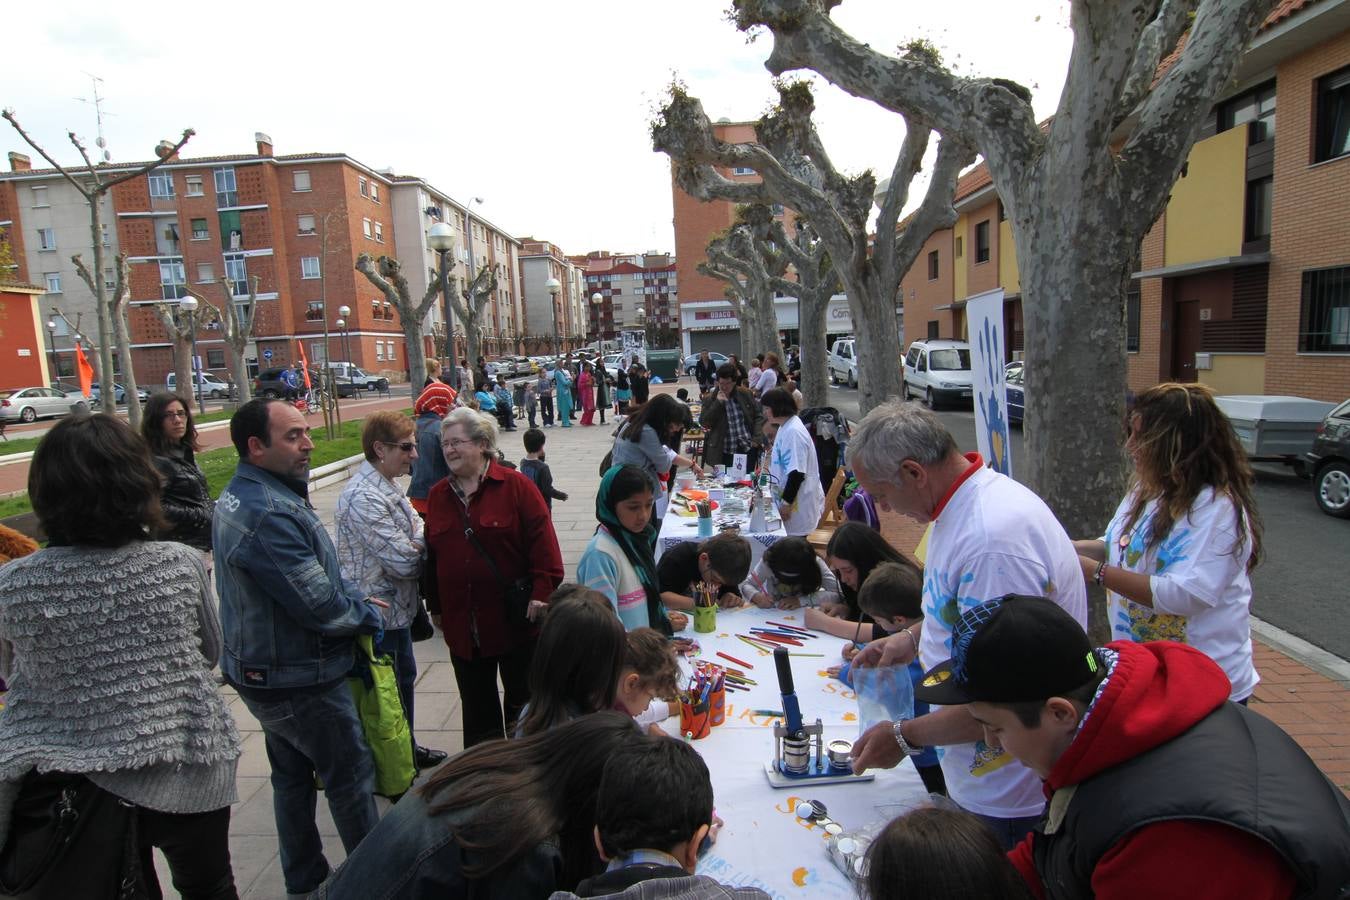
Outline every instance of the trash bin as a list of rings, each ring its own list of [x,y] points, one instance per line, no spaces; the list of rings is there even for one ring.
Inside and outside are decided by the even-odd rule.
[[[679,368],[682,357],[679,350],[647,350],[647,366],[651,374],[659,377],[665,382],[673,382],[677,380],[679,375]]]

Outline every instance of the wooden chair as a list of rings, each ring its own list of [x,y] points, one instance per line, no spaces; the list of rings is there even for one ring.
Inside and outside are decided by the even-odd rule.
[[[806,536],[808,541],[817,554],[823,556],[827,545],[833,533],[845,520],[842,508],[839,503],[838,499],[846,481],[845,469],[841,466],[837,471],[826,494],[824,510],[816,528]]]

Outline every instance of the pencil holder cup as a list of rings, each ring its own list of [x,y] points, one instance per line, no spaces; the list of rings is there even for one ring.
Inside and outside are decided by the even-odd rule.
[[[713,521],[711,517],[706,517],[700,516],[697,520],[697,535],[700,537],[709,537],[713,536]]]
[[[686,699],[681,702],[680,730],[682,735],[687,735],[692,741],[707,737],[710,732],[711,725],[710,716],[710,700],[694,701]]]
[[[725,714],[726,692],[724,682],[719,678],[710,694],[710,725],[719,726],[725,722]]]
[[[717,606],[709,606],[707,607],[695,607],[693,611],[694,627],[696,632],[705,633],[710,633],[716,630],[716,622]]]

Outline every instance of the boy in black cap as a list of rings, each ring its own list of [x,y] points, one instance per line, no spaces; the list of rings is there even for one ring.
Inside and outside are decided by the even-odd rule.
[[[1350,801],[1325,778],[1293,739],[1263,717],[1227,700],[1230,685],[1221,668],[1201,652],[1182,644],[1115,642],[1094,651],[1074,618],[1048,599],[1010,595],[969,609],[953,628],[952,658],[927,672],[915,697],[937,705],[966,704],[993,747],[1000,746],[1044,779],[1049,805],[1040,825],[1009,856],[1035,892],[1043,897],[1337,897],[1350,881]]]

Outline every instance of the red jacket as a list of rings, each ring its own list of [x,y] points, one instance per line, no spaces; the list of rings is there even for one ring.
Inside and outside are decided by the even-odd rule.
[[[1095,775],[1178,737],[1225,702],[1231,686],[1221,669],[1206,656],[1190,647],[1170,642],[1137,643],[1121,641],[1107,645],[1121,655],[1102,694],[1093,707],[1085,725],[1055,765],[1044,785],[1047,798],[1060,788],[1084,782]],[[1225,824],[1195,820],[1171,820],[1143,826],[1129,833],[1100,858],[1091,878],[1095,897],[1107,900],[1147,897],[1241,897],[1247,900],[1291,897],[1297,886],[1295,875],[1276,850],[1259,838]],[[1046,896],[1031,851],[1033,836],[1029,836],[1008,855],[1038,898]]]
[[[428,593],[429,606],[438,606],[445,642],[453,655],[465,659],[504,655],[537,632],[537,628],[524,631],[507,626],[502,587],[486,560],[464,537],[464,507],[446,479],[434,484],[427,498],[426,531],[429,569],[434,575],[434,587]],[[532,480],[493,461],[470,500],[468,514],[475,538],[492,559],[503,579],[510,583],[528,574],[533,577],[533,599],[544,600],[561,583],[565,569],[547,505]]]

